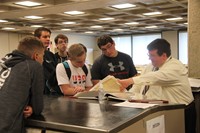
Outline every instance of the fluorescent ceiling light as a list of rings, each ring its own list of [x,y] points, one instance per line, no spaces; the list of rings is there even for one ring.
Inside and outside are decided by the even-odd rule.
[[[95,32],[89,31],[84,32],[87,34],[91,34]]]
[[[129,3],[123,3],[125,4],[112,5],[112,7],[120,9],[131,8],[131,7],[135,7],[137,6]]]
[[[62,24],[76,24],[76,22],[72,22],[71,21],[67,22],[62,22]]]
[[[5,30],[14,30],[16,28],[7,27],[5,27],[1,29]]]
[[[65,14],[76,15],[84,14],[84,12],[78,11],[67,11],[69,12],[64,12]]]
[[[147,26],[144,28],[157,28],[157,26]]]
[[[142,14],[148,16],[153,15],[158,15],[163,13],[160,12],[151,12],[147,13],[144,13]]]
[[[94,25],[96,26],[91,26],[91,28],[102,28],[102,26],[98,25]]]
[[[179,17],[175,18],[171,18],[165,19],[169,21],[179,20],[184,19],[182,17]]]
[[[187,21],[186,23],[183,24],[188,25]]]
[[[36,27],[34,28],[43,27],[42,25],[41,25],[31,25],[31,27]]]
[[[9,22],[6,20],[0,20],[0,22]]]
[[[101,18],[98,20],[113,20],[115,18]]]
[[[71,29],[60,29],[63,31],[71,31]]]
[[[35,6],[39,6],[43,4],[35,2],[29,1],[23,1],[21,2],[17,2],[14,4],[25,6],[31,7]]]
[[[129,22],[124,24],[131,25],[136,25],[140,23],[137,22]]]
[[[123,29],[114,29],[114,31],[118,31],[119,33],[119,31],[123,31]]]
[[[44,17],[36,16],[25,16],[25,18],[30,19],[40,19]]]

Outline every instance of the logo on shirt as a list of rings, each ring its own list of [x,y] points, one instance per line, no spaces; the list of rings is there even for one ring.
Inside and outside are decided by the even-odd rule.
[[[107,65],[111,68],[109,70],[113,72],[114,72],[115,67],[116,68],[120,68],[121,72],[122,71],[126,68],[123,66],[123,62],[119,61],[119,65],[114,65],[111,63],[110,63]]]
[[[86,75],[72,75],[72,79],[74,84],[84,84],[86,81]]]
[[[0,60],[0,91],[1,89],[4,84],[6,79],[10,74],[11,68],[8,68],[7,65],[6,67],[4,63],[6,59],[8,59],[12,57],[10,56],[11,57],[8,56],[4,57],[4,58]]]

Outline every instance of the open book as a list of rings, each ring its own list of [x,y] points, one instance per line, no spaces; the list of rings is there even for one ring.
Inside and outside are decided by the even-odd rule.
[[[127,101],[132,93],[128,92],[124,92],[112,93],[105,92],[105,96],[104,94],[105,98],[107,98],[108,100],[123,101]],[[89,92],[84,91],[86,92],[80,92],[75,95],[74,96],[74,97],[82,99],[93,99],[95,100],[96,99],[97,101],[98,97],[98,91],[87,91]]]
[[[101,81],[95,85],[90,91],[98,91],[100,86],[100,82],[102,83],[104,91],[111,93],[114,92],[120,92],[120,86],[121,86],[118,82],[116,78],[113,76],[108,75],[107,77],[106,77]]]
[[[110,75],[106,77],[101,81],[101,83],[103,86],[103,88],[105,92],[105,97],[109,98],[110,99],[120,100],[123,101],[127,100],[130,94],[131,93],[120,92],[120,86],[121,86],[118,82],[116,78],[114,76],[110,76]],[[98,83],[97,83],[94,87],[89,90],[91,91],[85,92],[80,92],[73,96],[75,97],[85,99],[98,99],[98,91],[100,86],[100,82]]]

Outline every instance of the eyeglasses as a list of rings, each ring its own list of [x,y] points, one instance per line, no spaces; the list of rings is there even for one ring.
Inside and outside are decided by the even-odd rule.
[[[106,48],[101,48],[102,52],[105,52],[113,46],[113,43],[109,43]]]
[[[67,44],[69,42],[65,41],[58,41],[58,44]]]
[[[155,55],[147,53],[148,57],[150,58],[154,58],[159,56],[160,55]]]

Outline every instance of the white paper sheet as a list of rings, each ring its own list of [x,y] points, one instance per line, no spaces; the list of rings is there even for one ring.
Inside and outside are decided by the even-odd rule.
[[[191,87],[195,87],[199,88],[200,86],[200,79],[190,78],[188,78],[189,82]]]
[[[146,133],[165,133],[165,124],[164,115],[163,115],[156,117],[147,121],[146,122]]]
[[[125,102],[118,103],[116,104],[112,104],[115,106],[130,107],[136,108],[140,108],[144,109],[158,105],[159,104],[142,103],[137,103],[125,101]]]

